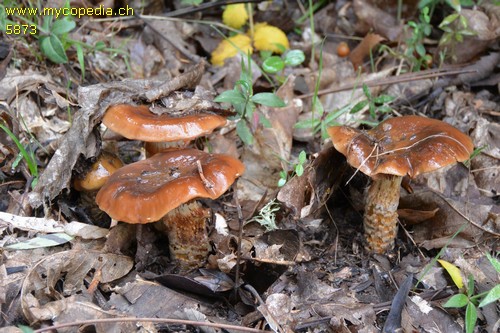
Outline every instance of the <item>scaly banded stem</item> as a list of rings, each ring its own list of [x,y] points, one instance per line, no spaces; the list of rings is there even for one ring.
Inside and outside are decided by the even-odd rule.
[[[397,223],[398,219],[397,209],[400,197],[400,188],[402,177],[390,175],[377,175],[368,190],[364,219],[364,228],[367,250],[371,252],[380,254],[393,249],[398,227]]]

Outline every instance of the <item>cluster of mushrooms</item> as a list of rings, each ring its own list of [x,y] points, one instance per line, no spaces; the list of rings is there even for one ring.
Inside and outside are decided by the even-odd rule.
[[[160,221],[161,229],[165,230],[168,237],[170,256],[184,269],[202,266],[210,250],[206,228],[206,221],[211,216],[210,211],[194,199],[205,198],[215,199],[222,195],[244,171],[244,166],[239,160],[227,155],[219,154],[211,154],[192,148],[185,148],[191,141],[199,137],[210,134],[213,130],[226,124],[226,119],[222,116],[210,113],[202,113],[174,116],[168,113],[158,114],[151,112],[148,106],[142,105],[137,106],[121,104],[109,107],[104,115],[102,123],[110,130],[131,140],[139,140],[146,143],[146,159],[120,167],[114,172],[118,164],[105,157],[96,164],[105,176],[99,181],[96,202],[101,210],[107,213],[113,220],[136,224],[142,224]]]
[[[141,224],[160,221],[168,237],[171,258],[179,263],[182,270],[203,265],[209,251],[206,223],[211,213],[198,202],[195,198],[206,198],[215,199],[222,195],[244,171],[244,166],[239,160],[227,155],[206,153],[192,148],[182,148],[194,139],[209,134],[215,129],[226,124],[226,118],[211,113],[177,116],[152,113],[147,106],[117,105],[106,110],[103,122],[109,129],[129,139],[146,142],[146,159],[125,166],[109,156],[103,155],[93,172],[105,176],[99,177],[96,184],[83,184],[81,180],[74,183],[76,188],[100,189],[95,198],[99,208],[107,213],[112,219],[129,223]],[[373,129],[365,131],[346,126],[329,127],[328,132],[336,149],[345,156],[349,164],[372,179],[367,195],[364,216],[364,230],[367,250],[372,253],[384,253],[393,249],[398,227],[398,206],[402,179],[406,176],[413,178],[422,173],[429,172],[469,159],[474,147],[471,139],[454,127],[442,121],[418,116],[404,116],[385,120]]]

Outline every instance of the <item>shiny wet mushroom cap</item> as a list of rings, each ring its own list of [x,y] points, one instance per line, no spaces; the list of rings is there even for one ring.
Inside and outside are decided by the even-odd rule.
[[[101,188],[105,184],[107,180],[110,176],[112,174],[122,167],[123,167],[122,161],[116,156],[110,153],[106,152],[102,152],[98,159],[93,163],[88,171],[83,175],[79,177],[75,178],[74,183],[73,181],[74,186],[77,191],[95,191]]]
[[[473,151],[474,147],[471,139],[466,135],[447,123],[438,120],[417,116],[405,116],[386,120],[371,130],[363,131],[345,126],[329,127],[328,132],[336,149],[345,155],[349,164],[372,178],[372,183],[368,190],[364,218],[365,236],[368,250],[377,253],[382,253],[393,248],[397,230],[397,209],[399,201],[401,180],[403,176],[407,175],[413,178],[422,173],[430,172],[449,165],[467,160]]]
[[[349,164],[369,176],[380,174],[388,174],[400,176],[408,175],[413,178],[422,173],[433,171],[457,162],[462,162],[468,159],[473,150],[473,142],[468,136],[449,124],[438,120],[417,116],[404,116],[386,120],[371,130],[363,131],[345,126],[329,127],[328,132],[336,149],[346,156]]]
[[[131,140],[139,140],[149,142],[167,142],[185,140],[191,140],[204,135],[210,134],[213,130],[226,124],[226,119],[221,116],[209,113],[201,113],[182,116],[172,116],[167,113],[160,115],[150,112],[148,106],[142,105],[136,106],[125,104],[119,104],[108,108],[102,120],[103,124],[113,131]]]
[[[244,166],[239,160],[226,155],[210,154],[194,149],[184,149],[161,152],[148,159],[127,165],[113,174],[97,194],[96,201],[100,208],[116,220],[131,223],[146,223],[158,221],[169,212],[184,203],[196,198],[209,198],[214,199],[223,194],[244,171]]]

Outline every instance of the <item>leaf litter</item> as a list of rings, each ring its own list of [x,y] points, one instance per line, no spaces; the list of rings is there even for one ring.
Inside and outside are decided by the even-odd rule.
[[[30,168],[18,155],[18,146],[2,132],[0,136],[2,258],[0,262],[2,326],[25,324],[35,327],[101,319],[117,321],[90,324],[96,332],[125,331],[195,331],[185,320],[230,325],[229,332],[243,327],[284,332],[372,332],[383,326],[410,331],[463,331],[463,312],[440,307],[458,291],[433,259],[437,256],[457,266],[464,277],[473,274],[479,294],[499,284],[498,275],[484,255],[495,252],[500,232],[498,201],[500,145],[498,86],[498,16],[489,3],[460,11],[474,33],[465,35],[457,52],[442,58],[442,70],[416,68],[406,51],[412,32],[404,22],[419,20],[417,2],[405,2],[398,22],[395,4],[358,0],[328,4],[314,13],[316,28],[312,33],[307,11],[291,2],[286,10],[260,5],[254,7],[255,21],[278,26],[286,32],[291,48],[305,51],[306,63],[271,75],[260,69],[264,55],[253,54],[252,83],[256,92],[275,92],[288,106],[281,108],[257,106],[251,126],[256,143],[245,146],[236,133],[238,115],[213,102],[214,95],[233,88],[240,77],[242,55],[226,60],[224,66],[215,68],[200,59],[208,56],[222,39],[202,21],[220,21],[222,10],[206,11],[203,6],[194,8],[198,16],[165,20],[142,15],[138,21],[114,21],[89,18],[71,37],[94,46],[101,41],[110,49],[125,49],[130,58],[100,49],[87,53],[85,75],[75,54],[68,53],[72,63],[40,67],[25,45],[7,40],[18,53],[7,52],[0,63],[1,118],[34,157],[41,175],[31,187]],[[211,250],[203,268],[181,273],[170,259],[165,237],[152,224],[141,226],[120,224],[108,230],[110,220],[93,204],[93,194],[76,193],[71,182],[102,149],[116,151],[127,164],[144,157],[142,143],[108,137],[100,123],[106,108],[117,103],[148,104],[182,113],[186,110],[205,109],[230,117],[227,126],[191,144],[210,153],[228,153],[242,160],[247,170],[232,190],[213,202],[202,201],[214,214],[207,224]],[[321,128],[297,127],[295,123],[316,121],[367,128],[372,124],[398,114],[419,114],[442,119],[470,135],[480,152],[468,163],[413,180],[404,186],[398,212],[401,224],[395,252],[371,256],[363,249],[362,226],[363,202],[369,179],[348,166],[344,158],[321,135]],[[494,303],[482,308],[478,326],[485,331],[497,331],[500,314]],[[273,199],[280,201],[279,210],[270,212],[278,229],[270,230],[253,219]],[[435,65],[447,43],[438,44],[440,31],[436,24],[435,33],[422,42]],[[373,113],[367,102],[386,93],[396,98],[391,113]],[[301,151],[308,153],[302,176],[293,174]],[[353,52],[343,59],[335,53],[339,42],[347,42]],[[443,19],[455,9],[440,4],[436,9]],[[396,291],[410,279],[412,287],[408,295]],[[58,245],[43,243],[59,234],[66,235]],[[166,318],[180,321],[160,324],[144,318]],[[312,46],[311,41],[325,33],[325,42]],[[287,175],[287,184],[278,188],[281,171]],[[316,89],[322,90],[315,104],[311,97]],[[128,317],[142,318],[138,324],[121,319]],[[280,15],[293,24],[277,24]],[[206,327],[201,330],[215,332],[221,329]],[[28,248],[29,242],[37,242],[38,248]],[[57,331],[76,331],[71,326]],[[366,105],[354,112],[359,103]],[[293,27],[304,29],[301,35]]]

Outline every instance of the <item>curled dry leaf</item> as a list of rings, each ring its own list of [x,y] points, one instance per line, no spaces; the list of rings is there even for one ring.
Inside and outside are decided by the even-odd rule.
[[[413,237],[416,243],[427,249],[439,248],[445,245],[459,228],[465,226],[462,232],[452,240],[451,247],[469,247],[474,246],[480,242],[483,238],[492,235],[498,235],[500,232],[500,211],[494,204],[480,204],[476,203],[472,205],[470,202],[463,202],[444,197],[437,193],[429,191],[412,194],[404,197],[400,201],[399,208],[406,209],[431,210],[439,208],[435,215],[426,221],[414,226],[413,227]]]
[[[372,33],[368,33],[363,39],[350,53],[348,57],[352,63],[355,69],[357,69],[362,66],[365,58],[369,56],[373,51],[373,49],[382,41],[386,39],[378,34]]]
[[[358,20],[357,30],[361,31],[365,33],[373,29],[377,33],[385,37],[391,41],[396,41],[400,36],[403,31],[403,26],[397,22],[395,17],[391,15],[387,12],[375,6],[371,1],[365,0],[353,0],[353,7]]]
[[[36,321],[49,319],[51,318],[41,318],[40,315],[50,313],[55,308],[60,309],[56,315],[58,315],[65,310],[64,306],[59,308],[60,302],[65,302],[65,298],[79,293],[86,290],[84,280],[91,271],[94,271],[94,275],[100,273],[100,282],[105,283],[115,280],[125,275],[132,269],[133,263],[132,259],[126,256],[111,254],[107,254],[96,251],[87,251],[73,250],[69,251],[59,252],[44,258],[35,265],[28,273],[22,285],[21,296],[22,310],[27,320],[31,323]],[[61,287],[56,289],[56,284],[62,283]],[[47,293],[46,290],[52,290],[52,293]]]
[[[306,167],[303,175],[299,177],[295,176],[278,192],[277,199],[285,205],[292,213],[295,218],[303,218],[312,214],[327,201],[330,194],[339,186],[343,174],[348,167],[343,155],[338,152],[334,147],[330,147],[321,151],[311,164],[312,165]],[[336,168],[332,168],[331,165],[336,165]]]

